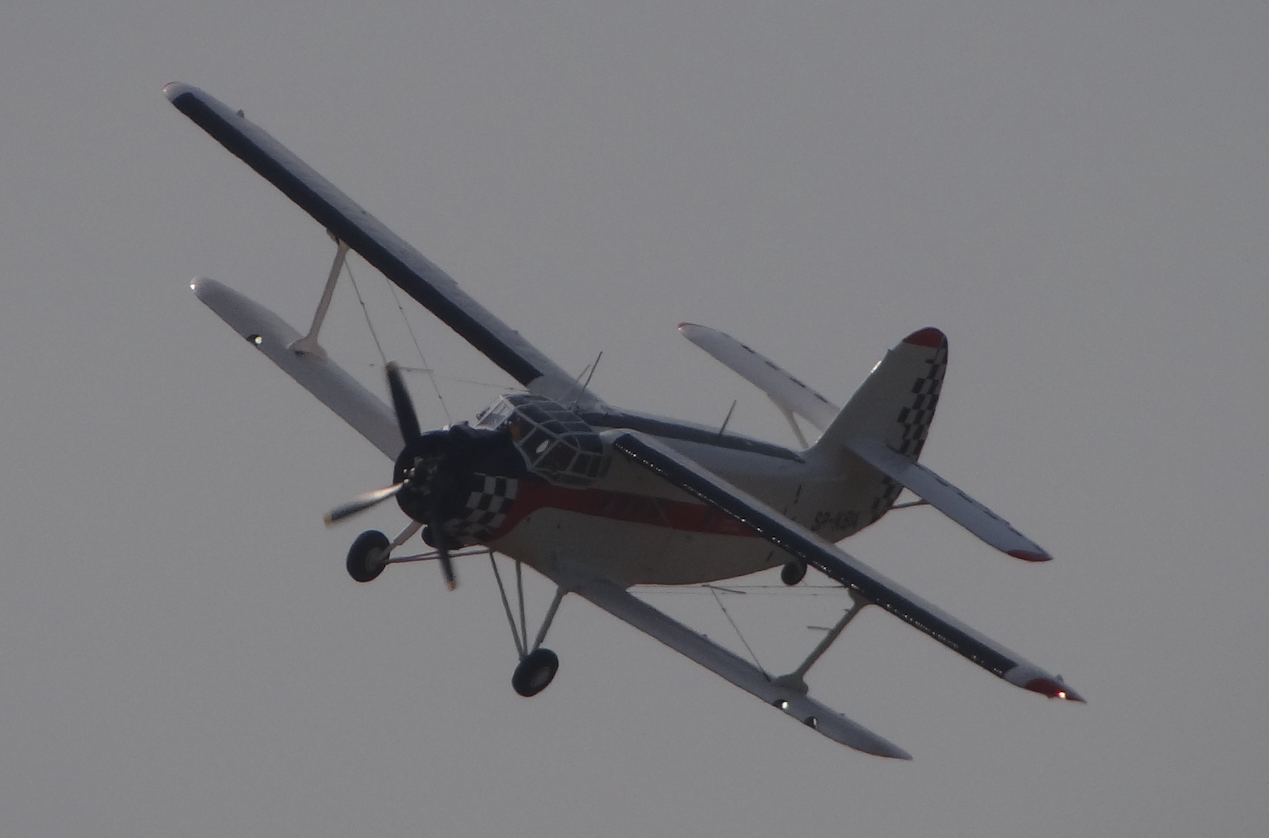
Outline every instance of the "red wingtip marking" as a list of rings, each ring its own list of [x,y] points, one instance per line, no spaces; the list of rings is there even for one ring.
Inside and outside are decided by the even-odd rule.
[[[905,338],[903,342],[912,345],[935,348],[943,346],[946,342],[946,336],[938,328],[928,327],[917,331]]]
[[[1043,562],[1050,561],[1052,557],[1044,553],[1022,550],[1008,551],[1008,555],[1029,562]]]
[[[1051,698],[1055,698],[1086,703],[1084,699],[1068,687],[1050,678],[1038,678],[1030,681],[1025,685],[1025,689],[1036,692]]]

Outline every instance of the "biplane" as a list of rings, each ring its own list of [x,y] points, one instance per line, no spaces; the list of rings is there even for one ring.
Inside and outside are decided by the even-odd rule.
[[[335,260],[311,327],[303,336],[275,314],[215,280],[200,278],[191,283],[197,298],[394,462],[389,486],[361,495],[325,516],[332,524],[393,498],[409,521],[395,538],[371,530],[355,539],[345,561],[355,581],[368,584],[393,563],[432,560],[451,589],[456,586],[454,558],[488,551],[520,659],[511,682],[519,695],[534,696],[551,683],[560,661],[543,643],[565,595],[578,595],[820,733],[857,750],[886,757],[910,759],[903,750],[809,696],[806,672],[863,609],[872,605],[893,615],[1009,683],[1051,698],[1083,701],[1065,682],[955,619],[847,553],[836,544],[884,517],[905,488],[992,547],[1025,562],[1048,561],[1050,555],[996,514],[919,462],[947,370],[948,339],[934,327],[917,330],[894,345],[845,405],[839,407],[749,347],[720,331],[694,324],[680,324],[682,335],[764,392],[788,419],[802,446],[796,450],[713,428],[654,416],[610,405],[463,291],[456,282],[246,117],[195,87],[173,82],[164,92],[174,106],[323,225],[337,245]],[[387,403],[329,359],[317,339],[348,250],[355,252],[514,379],[522,389],[504,395],[472,420],[424,431],[399,368],[387,363]],[[777,568],[785,585],[799,585],[810,567],[844,588],[849,607],[799,667],[775,677],[653,607],[629,591],[636,585],[682,586],[727,580]],[[556,590],[534,638],[527,631],[521,572],[523,565],[549,578]],[[520,609],[518,625],[494,553],[515,561]],[[418,533],[428,549],[416,556],[396,553]],[[812,443],[805,438],[795,416],[820,432]]]

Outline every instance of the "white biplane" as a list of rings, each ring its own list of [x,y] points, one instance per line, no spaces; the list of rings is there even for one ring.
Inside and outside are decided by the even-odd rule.
[[[193,281],[196,296],[395,463],[390,487],[367,493],[328,514],[330,524],[393,497],[411,521],[394,539],[372,530],[357,537],[347,556],[347,570],[357,582],[370,582],[393,562],[436,559],[451,589],[456,585],[452,557],[470,547],[511,557],[548,577],[557,589],[535,638],[526,631],[522,586],[518,627],[500,576],[498,582],[520,659],[512,683],[520,695],[534,696],[552,682],[559,658],[542,644],[564,595],[575,593],[835,741],[871,754],[909,759],[903,750],[808,696],[805,673],[865,605],[887,611],[1013,685],[1053,698],[1082,701],[1063,681],[958,621],[870,568],[834,544],[883,518],[905,488],[990,545],[1023,561],[1046,561],[1051,557],[997,515],[918,462],[936,408],[947,363],[947,338],[934,327],[915,331],[891,350],[841,409],[766,359],[722,332],[689,323],[679,327],[687,338],[766,393],[790,421],[804,449],[793,450],[735,434],[616,408],[606,403],[460,289],[453,280],[256,125],[196,87],[173,82],[164,91],[173,105],[312,216],[337,242],[337,255],[310,332],[304,336],[266,309],[210,278]],[[347,250],[352,249],[522,385],[468,422],[423,432],[398,368],[387,365],[391,407],[330,361],[316,339]],[[730,579],[782,566],[782,581],[796,586],[811,566],[844,587],[851,605],[802,664],[787,675],[773,677],[629,593],[634,585],[691,585]],[[393,553],[420,530],[430,552],[397,558]],[[822,433],[812,445],[802,437],[795,414]]]

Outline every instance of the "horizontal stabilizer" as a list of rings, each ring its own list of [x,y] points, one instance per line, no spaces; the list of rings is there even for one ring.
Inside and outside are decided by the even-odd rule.
[[[820,431],[826,430],[840,410],[820,394],[751,348],[723,332],[696,324],[684,323],[679,325],[679,330],[685,337],[723,364],[761,390],[782,410],[801,416]]]
[[[302,336],[276,314],[215,280],[200,278],[190,284],[198,298],[283,370],[390,458],[395,459],[404,446],[392,409],[334,363],[322,356],[295,351],[288,347]]]
[[[912,759],[905,751],[826,706],[787,686],[779,686],[757,667],[714,643],[610,582],[597,579],[583,578],[557,580],[574,592],[606,611],[649,635],[727,680],[736,686],[774,706],[832,740],[862,752],[890,758]]]
[[[874,468],[904,486],[984,542],[1016,558],[1035,562],[1051,560],[1051,556],[1034,542],[1022,535],[1005,520],[929,469],[894,451],[878,440],[862,438],[846,440],[844,446]]]

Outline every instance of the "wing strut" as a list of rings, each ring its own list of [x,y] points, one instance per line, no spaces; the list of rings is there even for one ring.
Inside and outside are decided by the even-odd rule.
[[[804,677],[809,670],[830,647],[849,624],[869,603],[856,591],[848,589],[847,591],[852,601],[852,605],[834,627],[827,632],[825,636],[800,666],[792,672],[774,679],[774,683],[794,689],[805,695],[809,690]]]
[[[294,351],[326,357],[325,350],[319,345],[317,337],[331,303],[334,289],[350,248],[345,242],[336,239],[337,250],[324,288],[323,293],[307,335],[287,347]]]

